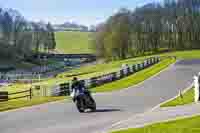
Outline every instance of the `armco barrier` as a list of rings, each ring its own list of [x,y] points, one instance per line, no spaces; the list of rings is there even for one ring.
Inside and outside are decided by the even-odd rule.
[[[88,88],[90,88],[91,84],[91,79],[86,79],[85,82],[85,86]]]
[[[143,69],[144,69],[144,64],[142,62],[140,65],[140,70]]]
[[[152,64],[156,63],[155,62],[155,58],[152,58]]]
[[[137,64],[137,71],[140,71],[141,69],[141,68],[140,64]]]
[[[120,79],[124,77],[125,77],[124,71],[121,69],[120,72]]]
[[[133,72],[137,72],[136,71],[135,65],[132,65],[132,68]]]
[[[134,73],[134,69],[133,66],[129,66],[130,72],[132,75]]]
[[[1,92],[0,93],[0,102],[4,101],[8,101],[8,92],[4,91],[3,91]]]
[[[116,79],[120,79],[121,75],[121,71],[117,71],[116,74]]]
[[[159,62],[160,60],[160,58],[158,57],[151,57],[153,58],[149,58],[143,62],[138,64],[128,66],[126,69],[127,70],[122,69],[116,72],[111,73],[96,77],[93,77],[89,79],[86,79],[82,81],[84,85],[88,88],[92,88],[103,85],[103,84],[115,81],[123,78],[128,76],[129,75],[144,69],[153,65]],[[70,91],[70,83],[64,83],[66,84],[61,84],[61,89],[60,89],[62,93],[59,94],[62,95],[69,95]]]
[[[0,92],[0,102],[3,102],[16,99],[26,98],[26,97],[30,99],[32,99],[32,90],[30,87],[30,89],[18,92],[9,93],[5,91]],[[13,96],[11,98],[8,96]]]
[[[60,87],[60,92],[59,96],[65,96],[70,95],[70,84],[68,83],[64,83],[59,85]]]
[[[91,88],[98,86],[97,85],[97,79],[98,78],[94,77],[90,79],[91,81]]]

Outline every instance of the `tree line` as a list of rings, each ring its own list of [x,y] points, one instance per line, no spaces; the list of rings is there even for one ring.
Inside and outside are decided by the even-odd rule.
[[[42,22],[38,22],[38,23],[34,22],[30,22],[25,19],[18,11],[11,9],[6,9],[0,8],[0,57],[8,58],[12,58],[18,60],[25,59],[25,58],[37,53],[44,52],[55,49],[56,45],[54,31],[51,24],[50,23],[46,24]]]
[[[97,31],[94,36],[93,41],[93,46],[96,52],[97,56],[110,60],[124,59],[128,57],[140,56],[149,53],[154,53],[158,52],[163,49],[168,50],[175,50],[196,49],[200,48],[200,0],[165,0],[161,3],[150,3],[143,6],[132,11],[124,8],[119,10],[117,13],[109,17],[107,21],[97,26]]]

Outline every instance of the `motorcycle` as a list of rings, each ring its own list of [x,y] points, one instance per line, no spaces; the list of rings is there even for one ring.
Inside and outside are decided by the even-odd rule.
[[[89,91],[85,89],[85,90],[80,92],[78,89],[75,93],[75,88],[74,90],[71,94],[71,96],[73,99],[74,103],[75,103],[77,108],[80,113],[86,112],[84,111],[87,109],[89,109],[94,112],[95,110],[96,112],[96,103],[94,99],[92,97],[90,91]]]

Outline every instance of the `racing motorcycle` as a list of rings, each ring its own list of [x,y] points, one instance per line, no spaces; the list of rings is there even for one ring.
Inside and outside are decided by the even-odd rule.
[[[85,89],[82,91],[73,89],[73,93],[72,91],[71,96],[73,99],[74,103],[75,103],[77,108],[80,113],[86,112],[84,111],[88,109],[89,109],[94,112],[95,110],[96,112],[96,103],[92,96],[91,95],[90,91],[86,89]]]

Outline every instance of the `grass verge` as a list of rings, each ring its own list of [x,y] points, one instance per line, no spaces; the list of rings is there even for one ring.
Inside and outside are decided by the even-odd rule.
[[[184,93],[182,98],[179,96],[176,98],[160,106],[163,107],[172,107],[176,106],[189,104],[193,102],[194,102],[194,89],[192,88],[190,89],[186,92]]]
[[[200,59],[200,50],[187,50],[183,51],[179,51],[169,52],[161,54],[158,55],[162,56],[175,56],[179,59]]]
[[[65,97],[67,96],[63,97],[43,97],[35,98],[31,100],[26,99],[18,100],[13,100],[6,102],[1,102],[0,105],[0,111],[4,111],[11,110],[19,108],[26,107],[30,106],[37,105],[49,102],[57,101],[67,99],[69,99],[69,97]]]
[[[120,131],[112,132],[115,133],[200,133],[200,126],[199,122],[200,120],[200,116],[195,116],[195,117],[183,119],[175,120],[176,121],[171,121],[163,123],[159,123],[144,127],[145,128],[141,128],[129,129]]]
[[[168,66],[176,61],[174,58],[168,58],[161,61],[161,62],[157,64],[152,66],[152,67],[145,69],[136,73],[135,74],[125,78],[117,81],[115,82],[109,83],[102,86],[98,87],[92,89],[93,92],[106,92],[110,91],[119,90],[124,88],[128,88],[129,87],[137,84],[145,80],[159,72],[164,69],[168,67]]]
[[[112,61],[108,63],[104,63],[92,65],[86,66],[76,69],[60,74],[60,76],[64,76],[79,75],[83,75],[81,74],[85,75],[92,74],[94,75],[95,73],[97,77],[100,73],[103,74],[112,72],[117,71],[121,68],[122,64],[128,64],[130,65],[144,61],[147,58],[145,57],[139,57],[137,58],[132,58],[123,60],[113,61]]]

